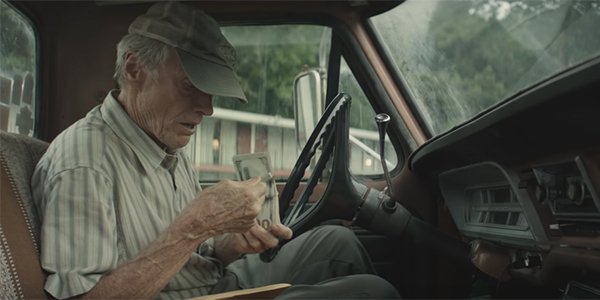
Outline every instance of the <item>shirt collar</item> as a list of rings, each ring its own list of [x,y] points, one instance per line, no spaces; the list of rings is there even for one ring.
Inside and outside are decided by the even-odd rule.
[[[100,110],[104,120],[120,139],[122,139],[136,154],[142,163],[154,169],[161,167],[167,167],[172,165],[173,156],[177,156],[177,151],[173,154],[168,153],[159,147],[153,139],[137,125],[121,105],[114,95],[118,95],[119,90],[111,90],[105,98]]]

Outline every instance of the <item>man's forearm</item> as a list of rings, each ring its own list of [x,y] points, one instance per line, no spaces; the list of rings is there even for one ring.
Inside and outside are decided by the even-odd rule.
[[[225,181],[209,188],[202,192],[201,196],[192,201],[179,215],[167,230],[160,234],[158,238],[135,258],[125,263],[101,278],[99,282],[83,297],[98,298],[154,298],[179,271],[189,259],[192,253],[205,241],[211,237],[233,232],[246,232],[256,224],[255,220],[262,205],[266,187],[258,178],[242,182]]]
[[[155,298],[171,279],[176,275],[199,245],[210,237],[209,233],[199,236],[191,236],[179,233],[177,226],[172,226],[166,230],[147,248],[135,258],[121,265],[111,272],[102,277],[95,287],[81,298],[91,298],[146,299]]]

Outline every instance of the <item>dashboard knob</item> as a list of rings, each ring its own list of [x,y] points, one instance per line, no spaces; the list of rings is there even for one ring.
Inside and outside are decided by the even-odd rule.
[[[535,195],[537,200],[541,202],[548,201],[555,201],[559,195],[559,191],[555,186],[551,186],[539,185],[536,188]]]
[[[578,206],[582,205],[584,201],[585,191],[585,186],[582,182],[578,181],[573,181],[568,184],[566,193],[569,200]]]

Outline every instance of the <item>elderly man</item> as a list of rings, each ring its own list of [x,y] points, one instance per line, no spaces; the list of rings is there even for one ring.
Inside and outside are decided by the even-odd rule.
[[[221,33],[216,22],[202,12],[174,2],[163,2],[154,5],[130,25],[129,32],[118,44],[115,78],[122,89],[109,92],[103,103],[57,137],[39,163],[33,176],[34,196],[42,222],[42,266],[48,273],[45,289],[56,298],[82,297],[101,298],[184,298],[287,281],[295,285],[281,294],[281,298],[398,297],[390,283],[373,275],[355,275],[374,271],[366,253],[350,230],[336,226],[323,226],[306,233],[286,245],[271,263],[261,263],[256,254],[276,245],[278,238],[289,239],[292,235],[291,229],[281,225],[266,231],[255,222],[266,192],[266,186],[257,178],[242,182],[225,181],[201,191],[189,162],[178,150],[186,145],[204,116],[212,115],[212,95],[231,97],[247,101],[233,71],[235,51]]]

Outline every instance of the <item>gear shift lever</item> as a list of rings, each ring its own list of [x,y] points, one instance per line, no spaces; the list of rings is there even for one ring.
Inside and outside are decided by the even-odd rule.
[[[383,209],[388,212],[393,212],[396,208],[396,203],[393,198],[391,180],[388,169],[384,154],[385,140],[386,131],[388,124],[391,119],[390,116],[384,113],[380,113],[375,116],[375,120],[377,124],[379,133],[380,149],[380,160],[382,164],[383,169],[387,184],[387,191],[390,197],[382,202]]]

